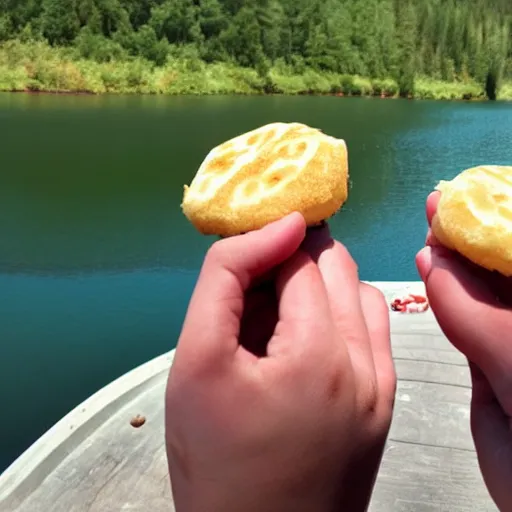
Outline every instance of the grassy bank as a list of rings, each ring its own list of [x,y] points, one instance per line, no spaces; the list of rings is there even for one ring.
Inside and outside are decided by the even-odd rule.
[[[10,41],[0,45],[0,91],[18,91],[83,93],[164,94],[176,95],[191,94],[202,95],[225,94],[336,94],[342,96],[367,96],[396,97],[398,93],[397,83],[392,79],[369,79],[364,77],[322,73],[306,68],[295,70],[279,62],[271,68],[265,77],[260,76],[255,70],[222,63],[207,64],[198,59],[178,57],[168,58],[164,66],[157,66],[141,58],[111,62],[98,62],[79,58],[73,49],[54,48],[44,43],[22,43],[18,41]],[[414,98],[423,99],[485,99],[483,87],[475,82],[444,82],[420,77],[416,79]],[[512,100],[512,82],[503,84],[500,89],[498,99]]]

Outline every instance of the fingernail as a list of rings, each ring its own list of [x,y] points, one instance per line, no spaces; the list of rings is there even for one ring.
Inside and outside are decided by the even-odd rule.
[[[431,247],[427,246],[418,252],[416,256],[416,264],[420,277],[425,284],[427,280],[432,268],[432,251]]]
[[[426,246],[416,254],[416,263],[418,271],[422,280],[426,282],[433,268],[441,268],[450,269],[453,263],[453,252],[440,245],[434,245],[432,246]]]

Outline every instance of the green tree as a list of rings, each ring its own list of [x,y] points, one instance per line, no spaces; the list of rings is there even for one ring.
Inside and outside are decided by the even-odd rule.
[[[9,14],[2,14],[0,17],[0,41],[4,41],[8,40],[12,37],[13,33],[13,26],[12,21]]]
[[[229,62],[256,68],[261,76],[266,76],[269,66],[287,64],[283,69],[304,73],[308,66],[318,70],[385,79],[392,77],[398,81],[403,96],[413,93],[416,77],[424,76],[453,81],[476,81],[486,88],[489,97],[495,97],[503,78],[512,78],[512,2],[508,0],[0,0],[0,41],[18,38],[24,41],[44,38],[53,45],[76,47],[81,55],[102,61],[128,55],[144,57],[158,63],[164,63],[167,56]]]
[[[219,36],[229,56],[242,66],[248,66],[256,68],[261,65],[265,58],[265,56],[261,42],[261,29],[257,19],[255,9],[251,7],[243,6],[233,18],[227,29],[222,32]]]
[[[80,23],[76,7],[76,0],[43,0],[42,5],[43,9],[42,14],[42,32],[51,44],[65,44],[70,42],[75,39],[80,28]]]
[[[407,96],[414,93],[415,77],[416,34],[417,26],[416,13],[412,2],[404,0],[397,0],[397,20],[398,42],[398,68],[397,79],[400,96]]]
[[[199,22],[197,15],[199,9],[192,0],[166,0],[164,3],[152,9],[149,24],[154,30],[158,38],[166,37],[169,42],[175,44],[182,44],[201,40],[201,34]]]

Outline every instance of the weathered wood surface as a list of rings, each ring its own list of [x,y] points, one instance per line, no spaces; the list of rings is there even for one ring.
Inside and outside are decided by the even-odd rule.
[[[393,422],[370,510],[374,512],[484,512],[497,510],[488,495],[480,474],[469,428],[470,381],[465,359],[453,348],[442,334],[431,312],[419,315],[391,314],[393,352],[399,380]],[[56,448],[48,463],[44,462],[24,480],[22,463],[17,475],[10,474],[10,480],[0,479],[0,510],[26,512],[88,512],[141,511],[156,512],[173,510],[164,445],[163,397],[166,378],[165,364],[160,363],[159,372],[127,401],[110,414],[107,406],[100,421],[91,420],[84,431],[70,435],[62,449]],[[129,422],[135,414],[143,414],[148,419],[140,429],[134,429]],[[387,287],[386,296],[396,291]]]

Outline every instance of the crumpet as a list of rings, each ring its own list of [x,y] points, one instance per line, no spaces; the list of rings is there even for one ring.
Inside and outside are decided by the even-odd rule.
[[[506,276],[512,276],[512,166],[483,165],[465,170],[450,181],[441,181],[436,188],[441,194],[436,213],[432,221],[432,233],[443,246],[456,251],[474,263],[491,271],[496,271]]]
[[[339,210],[348,197],[348,157],[345,141],[324,134],[319,130],[300,123],[271,123],[236,137],[212,149],[205,158],[190,185],[184,185],[184,195],[181,207],[185,215],[198,231],[206,235],[231,236],[258,229],[295,211],[302,213],[308,226],[315,225],[332,216]]]

